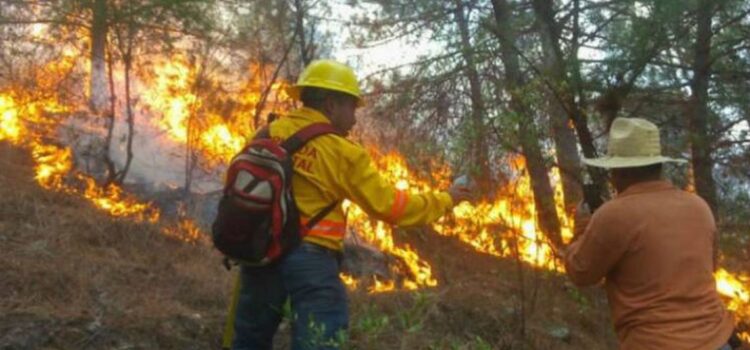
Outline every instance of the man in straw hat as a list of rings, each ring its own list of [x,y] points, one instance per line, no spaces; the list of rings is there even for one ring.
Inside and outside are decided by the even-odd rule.
[[[732,348],[728,343],[734,327],[733,316],[725,308],[716,290],[713,274],[715,264],[714,251],[715,222],[708,205],[697,195],[680,190],[667,181],[661,179],[662,163],[685,161],[662,156],[658,126],[646,120],[635,118],[616,118],[613,123],[609,135],[608,153],[605,157],[583,160],[586,165],[610,169],[612,186],[618,191],[616,198],[604,204],[592,215],[578,212],[577,228],[585,228],[583,234],[567,248],[564,258],[567,274],[577,286],[595,285],[603,279],[621,349],[688,349],[723,350]],[[582,204],[578,211],[587,211]]]

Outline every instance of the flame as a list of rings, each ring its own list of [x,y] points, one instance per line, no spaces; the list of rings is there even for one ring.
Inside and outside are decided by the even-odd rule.
[[[352,290],[356,290],[358,288],[359,282],[357,279],[352,276],[342,272],[342,273],[339,274],[339,276],[342,281],[348,288]]]
[[[23,133],[22,126],[18,117],[17,108],[12,98],[8,96],[0,96],[0,141],[7,140],[14,144],[18,144],[21,133]]]
[[[79,173],[76,177],[86,182],[86,189],[83,196],[91,202],[98,208],[106,212],[115,217],[128,217],[139,222],[146,221],[154,223],[158,221],[160,216],[159,211],[152,206],[151,203],[141,203],[133,197],[124,193],[121,187],[114,185],[110,185],[103,188],[98,185],[94,180]]]
[[[161,63],[154,70],[155,75],[148,88],[141,93],[141,98],[151,110],[160,114],[159,118],[153,119],[155,124],[165,130],[172,139],[177,141],[186,142],[188,135],[188,119],[192,111],[200,106],[193,88],[194,73],[190,69],[185,59],[180,56],[176,56],[171,59]]]
[[[45,145],[34,142],[32,145],[32,156],[36,162],[35,171],[36,172],[35,179],[43,188],[50,189],[60,189],[64,187],[63,178],[72,168],[72,158],[70,149],[66,148],[62,148],[52,145]]]
[[[495,202],[469,203],[465,202],[455,207],[452,218],[444,218],[432,226],[440,234],[456,237],[480,252],[496,256],[517,256],[526,263],[543,268],[562,272],[563,268],[557,261],[547,240],[542,234],[536,221],[535,207],[529,176],[524,172],[525,162],[521,157],[508,160],[517,175],[516,178],[498,191]],[[373,150],[373,156],[381,171],[387,179],[401,189],[418,188],[423,191],[432,191],[447,188],[450,171],[440,167],[435,173],[435,185],[417,179],[410,174],[403,158],[394,153],[382,156]],[[742,274],[732,274],[724,269],[719,269],[715,274],[717,289],[727,302],[727,306],[740,320],[750,320],[750,277]],[[357,228],[370,242],[374,242],[385,251],[393,250],[392,236],[390,230],[381,223],[373,225],[362,222],[363,213],[355,206],[348,210]],[[565,214],[561,183],[558,172],[554,169],[550,175],[555,185],[555,195],[556,207],[561,224],[561,232],[564,242],[572,239],[573,219]],[[369,288],[370,293],[393,290],[395,286],[394,281],[379,282],[376,277],[374,285]],[[428,263],[421,262],[415,253],[408,261],[408,265],[427,266],[426,272],[430,272]],[[424,287],[425,283],[419,283],[416,279],[403,282],[404,289]],[[750,341],[750,332],[744,331],[740,336],[746,341]],[[750,325],[746,324],[744,329],[750,329]]]
[[[223,89],[225,84],[203,74],[200,65],[190,63],[184,56],[174,55],[153,63],[153,75],[137,93],[139,105],[150,112],[150,121],[172,141],[184,145],[189,144],[213,166],[220,166],[238,152],[254,129],[250,121],[254,115],[280,109],[289,99],[285,92],[286,82],[274,82],[269,89],[271,96],[264,101],[262,94],[272,74],[266,66],[252,65],[248,68],[251,79],[233,88]],[[136,221],[158,222],[161,214],[152,204],[140,201],[116,185],[100,187],[94,178],[75,170],[73,149],[54,143],[57,129],[82,102],[60,101],[60,83],[76,69],[88,69],[89,64],[81,64],[83,54],[67,47],[62,49],[59,59],[51,61],[34,71],[32,88],[4,87],[0,92],[0,140],[28,148],[35,162],[35,180],[44,188],[83,198],[110,215]],[[432,227],[440,234],[457,238],[480,252],[497,256],[515,256],[534,266],[560,271],[549,244],[538,227],[529,178],[522,157],[507,159],[516,174],[515,178],[498,191],[492,202],[464,203],[454,208],[452,217],[441,220]],[[387,292],[400,288],[408,290],[437,286],[438,280],[433,276],[432,267],[411,246],[395,244],[392,228],[383,222],[371,220],[360,208],[348,202],[343,205],[347,209],[349,223],[363,238],[385,252],[399,258],[404,264],[394,267],[401,279],[381,281],[376,275],[367,290],[371,293]],[[403,157],[396,153],[383,154],[372,148],[373,158],[387,180],[400,190],[415,192],[443,190],[450,185],[451,169],[447,165],[434,161],[420,168],[432,169],[431,173],[417,174],[410,171]],[[750,305],[747,275],[731,274],[723,269],[716,272],[717,290],[727,298],[728,307],[744,320],[750,319]],[[176,225],[163,227],[163,234],[194,243],[205,238],[196,224],[182,213]],[[564,214],[561,186],[557,172],[552,171],[558,214],[561,221],[563,239],[572,237],[572,220]],[[361,281],[343,273],[340,278],[351,288],[357,288]],[[41,31],[40,27],[32,29],[36,36]],[[214,87],[208,95],[205,86]],[[82,33],[83,43],[89,35]],[[224,77],[226,82],[238,80]],[[748,332],[742,335],[749,340]]]
[[[235,93],[224,96],[212,96],[213,99],[238,101],[238,107],[228,112],[223,110],[225,106],[211,106],[200,98],[197,86],[210,85],[218,85],[209,78],[200,74],[200,67],[192,66],[181,56],[177,55],[154,66],[154,81],[142,93],[143,104],[155,115],[151,122],[166,132],[170,139],[181,144],[191,144],[213,167],[225,163],[241,150],[254,130],[250,119],[263,99],[261,91],[265,85],[263,77],[269,68],[257,65],[250,67],[251,77],[248,83],[238,89]],[[290,98],[284,93],[285,81],[271,84],[266,102],[268,106],[259,112],[267,112],[280,103],[288,102]]]
[[[495,202],[485,202],[473,204],[465,202],[455,207],[452,218],[444,218],[433,225],[434,230],[442,235],[453,236],[470,245],[477,251],[497,256],[506,256],[517,255],[521,260],[533,265],[562,272],[562,267],[557,261],[550,246],[538,227],[529,177],[524,172],[525,163],[521,157],[509,159],[519,175],[517,179],[499,191]],[[347,219],[350,226],[367,241],[383,251],[401,258],[405,265],[405,271],[398,271],[405,277],[399,286],[408,290],[436,286],[439,282],[433,277],[431,265],[419,257],[418,253],[409,246],[395,246],[391,228],[383,222],[370,220],[363,210],[349,202],[345,202],[344,207],[348,214]],[[434,168],[430,181],[421,179],[411,173],[404,159],[396,153],[381,154],[375,149],[369,149],[374,160],[384,178],[399,189],[418,193],[445,189],[450,185],[451,169],[447,166],[433,161],[430,168]],[[561,186],[560,181],[556,181],[556,203],[562,226],[562,234],[565,240],[572,238],[572,220],[564,215]],[[394,280],[386,283],[376,283],[369,292],[379,292],[391,290],[395,285]],[[553,179],[559,178],[558,173],[552,173]]]
[[[720,268],[714,274],[716,282],[716,290],[725,298],[728,309],[734,312],[737,319],[744,320],[744,332],[740,332],[740,337],[746,342],[750,342],[750,276],[743,274],[739,274],[733,275],[724,268]]]
[[[448,236],[454,236],[474,247],[477,251],[496,256],[517,256],[523,261],[532,265],[562,272],[562,266],[557,262],[550,244],[539,228],[536,218],[536,210],[529,176],[524,172],[525,164],[523,158],[518,157],[508,160],[518,177],[499,190],[493,202],[468,203],[464,202],[454,208],[452,218],[444,218],[432,227],[439,233]],[[563,206],[561,183],[555,169],[552,174],[552,178],[556,185],[555,196],[557,212],[561,223],[561,234],[566,241],[572,238],[572,219],[566,215]]]
[[[382,251],[397,257],[402,261],[404,266],[396,273],[404,277],[399,286],[408,290],[437,286],[438,282],[433,276],[431,265],[420,257],[416,251],[408,245],[399,246],[394,243],[392,228],[384,222],[371,220],[367,214],[359,207],[348,201],[344,201],[343,207],[347,215],[347,223],[362,238]],[[412,176],[403,158],[395,153],[381,154],[375,149],[370,148],[370,152],[383,177],[397,188],[404,191],[417,192],[429,191],[434,186],[444,186],[451,170],[447,167],[439,167],[435,174],[445,174],[445,180],[441,177],[431,183]],[[391,280],[383,282],[374,277],[373,285],[367,290],[371,293],[387,292],[396,289],[396,281]]]
[[[168,226],[163,228],[162,232],[166,235],[171,237],[176,238],[182,241],[192,243],[197,242],[203,240],[206,236],[200,229],[196,223],[192,220],[186,218],[182,218],[176,226]]]
[[[395,290],[396,286],[395,287],[395,282],[391,280],[389,281],[381,282],[376,276],[374,277],[373,278],[373,284],[368,290],[368,292],[372,294],[376,293],[380,293],[387,292]]]

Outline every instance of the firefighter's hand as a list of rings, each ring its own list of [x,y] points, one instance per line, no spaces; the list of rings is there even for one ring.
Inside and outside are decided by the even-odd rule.
[[[473,191],[471,187],[466,185],[454,183],[449,189],[448,192],[452,199],[454,205],[458,205],[461,201],[470,200],[473,196]]]

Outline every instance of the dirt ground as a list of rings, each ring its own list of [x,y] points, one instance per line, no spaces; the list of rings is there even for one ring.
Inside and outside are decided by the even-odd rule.
[[[81,199],[40,189],[33,179],[33,166],[26,152],[0,144],[0,309],[0,349],[219,349],[221,336],[233,273],[225,271],[220,263],[221,257],[207,244],[188,244],[163,236],[156,225],[135,223],[108,217]],[[377,294],[369,294],[364,287],[350,292],[351,335],[344,347],[355,349],[607,349],[616,348],[603,292],[595,288],[582,290],[572,287],[564,276],[520,265],[511,259],[502,259],[477,253],[461,242],[422,229],[397,232],[397,241],[410,243],[431,265],[440,284],[435,288]],[[276,348],[285,349],[288,343],[288,325],[282,325]]]

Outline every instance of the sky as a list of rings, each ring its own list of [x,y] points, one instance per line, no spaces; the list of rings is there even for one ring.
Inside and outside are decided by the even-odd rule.
[[[356,70],[359,77],[363,78],[379,71],[417,61],[420,55],[440,50],[441,46],[426,39],[417,43],[409,42],[404,38],[386,41],[366,48],[358,48],[348,41],[350,33],[344,32],[339,35],[333,35],[333,59],[349,64]],[[361,4],[355,8],[346,4],[336,3],[330,5],[332,12],[329,16],[320,16],[336,19],[332,21],[323,21],[322,27],[332,33],[341,32],[343,27],[341,21],[347,21],[353,16],[377,11],[377,5]]]

